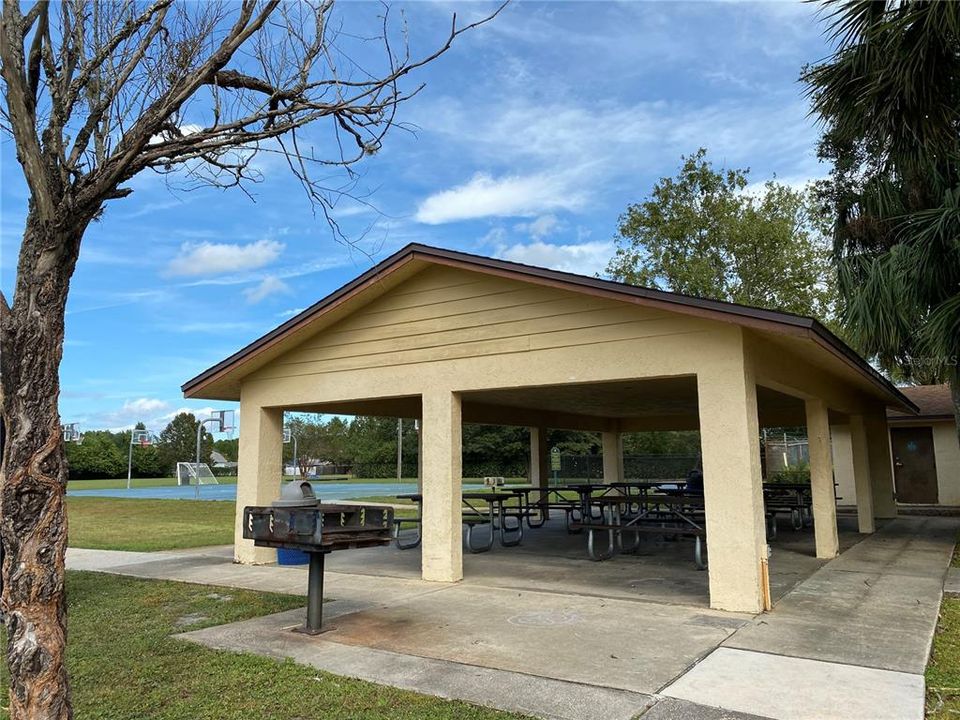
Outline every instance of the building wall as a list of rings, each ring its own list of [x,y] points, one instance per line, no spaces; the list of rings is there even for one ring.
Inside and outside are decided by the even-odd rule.
[[[833,454],[834,478],[837,485],[838,504],[845,507],[856,506],[856,494],[854,476],[853,454],[850,429],[849,425],[832,425],[831,432]]]
[[[421,394],[425,389],[439,386],[459,391],[648,377],[690,375],[739,335],[738,327],[450,268],[429,268],[331,327],[325,329],[242,380],[243,395],[262,405],[295,405]]]
[[[955,423],[950,421],[932,423],[934,446],[934,451],[937,468],[939,501],[941,505],[947,505],[960,506],[960,444]]]
[[[960,506],[960,441],[957,436],[955,423],[950,421],[928,423],[916,422],[900,423],[899,426],[927,426],[932,428],[934,451],[937,472],[939,505],[948,506]],[[848,426],[833,426],[831,432],[833,437],[835,478],[839,486],[838,493],[842,498],[840,505],[855,505],[856,499],[853,477],[852,459],[849,430]]]
[[[579,346],[596,346],[612,342],[656,338],[706,330],[706,323],[668,313],[453,269],[432,267],[278,359],[258,374],[258,378],[268,379],[423,363]]]

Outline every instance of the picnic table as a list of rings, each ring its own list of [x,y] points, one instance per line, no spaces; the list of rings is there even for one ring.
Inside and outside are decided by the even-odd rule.
[[[788,513],[791,518],[793,529],[799,530],[812,524],[812,496],[810,483],[763,483],[763,490],[765,506],[769,513]]]
[[[498,531],[500,544],[504,547],[512,547],[521,543],[523,535],[523,517],[521,505],[508,506],[508,502],[517,498],[516,494],[491,491],[471,492],[462,492],[462,503],[466,509],[463,513],[463,522],[467,529],[465,537],[468,550],[473,553],[486,552],[493,547],[495,530]],[[473,531],[476,525],[489,524],[489,537],[486,545],[473,545]],[[512,528],[508,527],[507,519],[512,518],[516,519],[516,526]],[[486,512],[477,504],[481,502],[487,503]]]
[[[623,552],[635,552],[639,547],[641,534],[694,537],[694,560],[696,567],[701,570],[706,568],[703,553],[703,541],[706,537],[705,516],[705,503],[702,495],[646,494],[639,512],[625,516],[621,511],[622,499],[609,496],[594,498],[592,502],[609,508],[610,522],[580,524],[579,528],[588,532],[587,552],[590,558],[597,561],[609,559],[616,553],[618,545]],[[605,550],[597,550],[596,534],[600,532],[607,532],[607,546]],[[634,534],[634,544],[625,548],[622,538],[624,533]]]
[[[522,524],[524,507],[521,502],[514,506],[509,506],[509,501],[519,497],[511,492],[481,491],[466,491],[461,494],[461,501],[464,508],[462,512],[462,522],[467,528],[465,538],[467,549],[472,553],[486,552],[491,549],[498,535],[501,546],[508,547],[517,545],[522,541],[523,531]],[[417,515],[413,517],[398,517],[394,519],[396,546],[401,549],[411,549],[419,546],[422,540],[422,503],[423,497],[420,492],[396,495],[397,499],[414,501],[418,507]],[[480,525],[489,525],[489,536],[486,544],[476,544],[474,538],[474,528]],[[413,524],[416,528],[416,537],[411,541],[405,541],[400,537],[404,524]],[[509,518],[516,518],[516,526],[510,527]],[[480,503],[486,503],[486,508],[481,507]]]

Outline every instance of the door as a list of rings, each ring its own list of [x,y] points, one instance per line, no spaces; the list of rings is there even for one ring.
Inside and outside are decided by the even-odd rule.
[[[930,427],[891,428],[891,442],[894,461],[894,475],[897,501],[903,503],[934,504],[938,502],[937,477],[932,432]]]

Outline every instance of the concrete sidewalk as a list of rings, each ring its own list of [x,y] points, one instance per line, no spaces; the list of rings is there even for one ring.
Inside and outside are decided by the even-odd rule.
[[[302,620],[302,610],[184,634],[183,638],[213,647],[291,658],[339,674],[542,717],[559,718],[683,718],[710,720],[757,717],[821,720],[909,720],[923,715],[923,678],[950,556],[960,519],[910,517],[893,521],[796,585],[769,613],[754,617],[638,598],[585,595],[551,586],[548,591],[494,586],[488,574],[482,583],[436,584],[409,577],[385,577],[327,570],[325,618],[337,630],[312,639],[287,631]],[[229,547],[154,554],[70,550],[68,567],[146,577],[300,594],[306,589],[306,569],[294,567],[255,567],[232,565]]]

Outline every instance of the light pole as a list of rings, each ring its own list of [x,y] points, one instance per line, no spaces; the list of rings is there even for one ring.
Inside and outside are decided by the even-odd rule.
[[[402,479],[402,418],[398,418],[397,435],[397,478],[398,484]]]

